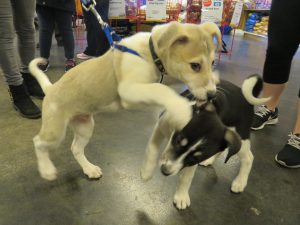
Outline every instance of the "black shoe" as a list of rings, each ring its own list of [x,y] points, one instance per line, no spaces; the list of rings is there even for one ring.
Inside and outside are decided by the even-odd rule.
[[[65,72],[66,72],[76,66],[76,64],[74,60],[73,59],[69,59],[67,60],[66,61],[65,68]]]
[[[287,143],[283,148],[275,157],[275,161],[281,165],[285,167],[292,168],[300,168],[300,134],[292,134],[293,133],[289,134],[289,136],[290,138]]]
[[[41,87],[35,78],[29,73],[21,73],[24,80],[24,82],[27,88],[29,95],[40,99],[43,99],[45,95]]]
[[[278,108],[275,108],[275,111],[272,111],[268,109],[263,105],[262,107],[261,105],[255,113],[252,124],[251,129],[254,130],[259,130],[263,128],[264,128],[265,125],[269,125],[278,123]]]
[[[40,110],[31,99],[25,86],[24,83],[18,86],[9,85],[9,90],[13,104],[14,107],[23,117],[32,119],[36,119],[41,117],[41,112]]]
[[[38,68],[42,71],[44,72],[48,71],[48,69],[50,65],[48,60],[44,60],[46,61],[43,63],[38,64]]]

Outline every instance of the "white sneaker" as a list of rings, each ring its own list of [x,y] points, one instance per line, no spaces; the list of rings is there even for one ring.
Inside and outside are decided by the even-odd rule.
[[[80,59],[85,60],[93,58],[96,58],[94,56],[90,56],[85,54],[86,53],[79,53],[78,55],[77,53],[77,58]]]

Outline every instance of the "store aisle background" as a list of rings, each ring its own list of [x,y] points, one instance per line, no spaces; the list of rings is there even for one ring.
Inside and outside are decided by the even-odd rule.
[[[85,177],[70,151],[72,132],[68,130],[67,137],[59,148],[51,152],[51,157],[58,170],[58,180],[51,182],[45,181],[38,174],[32,139],[39,132],[41,120],[30,120],[20,117],[12,108],[4,81],[0,85],[0,225],[140,225],[190,225],[194,224],[213,225],[233,224],[256,225],[260,224],[273,225],[277,224],[290,225],[299,224],[300,218],[300,169],[296,170],[282,168],[275,163],[274,156],[286,142],[288,133],[292,130],[297,111],[297,97],[300,81],[300,56],[298,52],[294,60],[289,86],[282,97],[279,109],[279,124],[275,126],[268,126],[263,131],[251,132],[252,150],[255,157],[247,188],[240,194],[230,193],[230,185],[238,170],[239,161],[236,156],[224,164],[224,157],[218,159],[211,168],[198,167],[190,192],[192,206],[184,211],[177,211],[172,203],[177,177],[163,177],[157,168],[154,178],[146,183],[142,182],[139,175],[142,160],[147,142],[159,112],[152,112],[147,109],[99,114],[95,116],[96,124],[94,134],[86,149],[86,155],[94,163],[101,167],[104,175],[100,180],[92,181]],[[240,38],[235,43],[233,56],[230,61],[225,55],[217,67],[222,77],[239,85],[247,76],[254,73],[261,73],[263,67],[266,44],[266,39]],[[54,41],[50,60],[51,66],[47,74],[53,82],[63,75],[64,65],[63,49],[58,47]],[[170,85],[178,91],[184,89],[183,85],[167,78],[164,82]],[[77,44],[76,54],[82,51],[82,43]],[[41,105],[41,101],[36,100],[37,105]]]

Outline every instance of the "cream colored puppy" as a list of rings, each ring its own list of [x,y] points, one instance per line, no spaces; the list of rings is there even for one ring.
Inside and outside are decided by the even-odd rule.
[[[123,39],[119,44],[137,52],[140,56],[118,50],[119,49],[110,50],[103,56],[83,62],[63,75],[61,79],[52,85],[47,77],[37,66],[43,59],[35,59],[29,64],[30,71],[37,79],[45,93],[42,115],[42,126],[39,134],[33,137],[40,175],[47,180],[54,180],[57,175],[56,169],[49,156],[49,150],[58,146],[64,138],[68,126],[74,130],[74,138],[71,149],[75,158],[82,168],[84,173],[90,178],[98,178],[102,176],[101,169],[88,161],[84,154],[84,149],[92,134],[94,126],[93,114],[98,112],[117,109],[121,107],[128,108],[132,106],[145,104],[163,107],[168,111],[176,129],[182,129],[187,123],[193,113],[189,102],[167,86],[157,82],[161,75],[152,57],[149,41],[151,37],[155,53],[161,61],[168,75],[187,84],[194,95],[200,99],[206,99],[208,95],[216,92],[215,79],[212,71],[215,49],[213,39],[215,35],[220,45],[220,32],[216,24],[210,23],[201,25],[183,24],[174,22],[154,27],[151,33],[139,33],[131,37]]]

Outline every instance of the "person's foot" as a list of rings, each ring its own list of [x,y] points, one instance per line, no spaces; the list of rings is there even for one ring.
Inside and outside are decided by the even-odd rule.
[[[269,125],[278,123],[278,109],[276,106],[275,111],[272,111],[266,108],[267,107],[263,105],[258,108],[258,109],[255,113],[252,124],[251,129],[254,130],[258,130],[263,129],[265,125]]]
[[[93,56],[91,56],[84,53],[79,53],[78,55],[77,53],[77,58],[80,59],[85,60],[93,58],[96,58]]]
[[[289,138],[290,137],[287,143],[283,148],[275,157],[275,161],[281,165],[285,167],[292,168],[300,168],[300,134],[292,134],[293,133],[289,134]]]
[[[66,59],[65,68],[65,72],[66,72],[76,66],[76,64],[74,60],[75,59],[68,59],[67,61]]]
[[[50,67],[49,60],[45,59],[44,62],[38,64],[38,68],[42,71],[44,72],[48,71],[49,65]]]
[[[17,86],[9,85],[9,91],[13,105],[13,106],[17,112],[18,111],[20,115],[26,118],[35,119],[40,118],[41,116],[41,111],[31,99],[28,92],[25,84],[24,83],[22,84]]]
[[[40,99],[43,99],[45,95],[41,87],[35,78],[29,73],[25,73],[21,72],[22,76],[24,80],[24,82],[27,88],[29,95]]]

